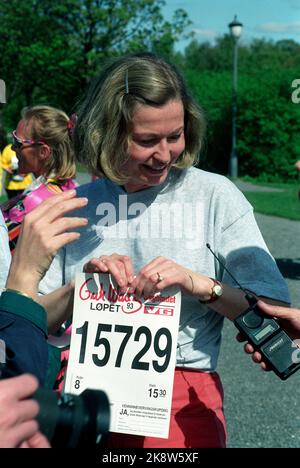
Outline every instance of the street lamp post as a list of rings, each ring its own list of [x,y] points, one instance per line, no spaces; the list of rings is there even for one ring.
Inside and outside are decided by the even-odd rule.
[[[233,79],[232,102],[232,146],[229,163],[229,175],[234,178],[238,178],[238,158],[236,148],[236,127],[237,105],[237,74],[238,66],[237,68],[238,58],[238,41],[240,36],[242,32],[243,24],[237,20],[237,15],[235,15],[234,19],[229,25],[230,32],[234,42],[233,67]]]

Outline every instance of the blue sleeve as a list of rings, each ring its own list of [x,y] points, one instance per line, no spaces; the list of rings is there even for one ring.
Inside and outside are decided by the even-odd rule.
[[[44,309],[39,304],[28,298],[9,292],[4,292],[0,299],[0,339],[1,351],[0,356],[1,378],[13,377],[25,373],[30,373],[38,378],[40,385],[44,385],[48,366],[48,356],[46,314]]]

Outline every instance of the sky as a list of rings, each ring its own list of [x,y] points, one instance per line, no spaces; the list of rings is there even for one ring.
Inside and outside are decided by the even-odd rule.
[[[192,28],[196,35],[195,37],[199,42],[208,41],[213,42],[215,38],[228,32],[228,25],[233,19],[236,14],[238,19],[243,25],[243,32],[240,40],[246,43],[250,42],[252,38],[264,38],[276,41],[283,39],[293,39],[300,44],[300,0],[166,0],[166,5],[163,12],[166,19],[171,20],[175,10],[181,8],[185,10],[193,22]],[[176,50],[183,50],[188,43],[184,41],[180,41],[176,46]]]

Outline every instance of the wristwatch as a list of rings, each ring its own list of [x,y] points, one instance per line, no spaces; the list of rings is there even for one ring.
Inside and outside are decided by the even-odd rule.
[[[205,304],[209,304],[214,302],[222,296],[223,292],[223,287],[221,283],[217,280],[213,278],[209,278],[214,282],[214,285],[213,285],[210,299],[203,301],[199,300],[200,303]]]

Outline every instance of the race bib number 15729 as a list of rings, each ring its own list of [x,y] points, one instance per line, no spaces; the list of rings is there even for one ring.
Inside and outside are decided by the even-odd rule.
[[[119,295],[108,274],[77,274],[76,281],[71,345],[65,392],[80,393],[87,388],[101,389],[106,392],[111,404],[111,416],[110,431],[164,438],[168,437],[178,329],[180,310],[181,294],[177,287],[168,288],[159,296],[140,298],[133,295]]]

